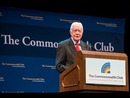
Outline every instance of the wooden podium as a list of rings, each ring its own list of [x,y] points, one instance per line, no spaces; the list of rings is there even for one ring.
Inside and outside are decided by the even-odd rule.
[[[126,54],[124,53],[105,52],[90,51],[86,51],[82,50],[84,51],[80,51],[76,53],[75,63],[63,72],[60,75],[60,79],[59,83],[60,89],[59,87],[61,93],[62,92],[78,92],[80,93],[85,92],[83,93],[92,92],[96,93],[105,92],[117,92],[119,91],[124,92],[128,92],[129,90],[128,73],[128,58]],[[85,67],[86,58],[94,58],[109,59],[120,60],[124,60],[125,62],[125,78],[126,84],[122,86],[123,85],[112,85],[92,84],[88,84],[84,81],[86,81]],[[93,65],[92,65],[93,67],[95,66]],[[117,69],[118,71],[118,68]]]

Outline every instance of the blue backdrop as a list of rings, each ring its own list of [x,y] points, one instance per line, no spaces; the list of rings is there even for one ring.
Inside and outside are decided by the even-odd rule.
[[[86,44],[91,43],[92,47],[93,47],[93,51],[99,51],[120,52],[124,52],[124,28],[125,20],[123,19],[109,18],[103,17],[89,16],[69,14],[49,12],[33,10],[22,9],[10,8],[5,8],[1,7],[0,10],[0,92],[21,92],[19,93],[28,92],[40,92],[44,93],[51,92],[59,92],[59,74],[55,67],[55,53],[58,46],[58,42],[67,38],[70,37],[69,30],[70,25],[74,21],[82,21],[84,28],[84,34],[82,40],[86,42]]]

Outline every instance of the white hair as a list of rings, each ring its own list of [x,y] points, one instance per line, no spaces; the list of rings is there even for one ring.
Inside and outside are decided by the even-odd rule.
[[[81,22],[73,22],[70,27],[70,31],[71,31],[74,25],[77,24],[81,25],[83,29],[83,26]]]

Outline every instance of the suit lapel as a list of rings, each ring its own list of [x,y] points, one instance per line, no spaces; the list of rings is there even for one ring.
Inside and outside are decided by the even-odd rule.
[[[75,54],[76,52],[76,50],[73,42],[71,38],[69,40],[69,47],[72,53]]]
[[[81,40],[80,45],[83,51],[84,50],[86,49],[82,41]]]

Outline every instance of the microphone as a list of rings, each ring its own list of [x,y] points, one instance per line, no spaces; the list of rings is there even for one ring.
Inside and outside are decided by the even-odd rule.
[[[96,51],[96,50],[91,43],[87,42],[87,46],[88,44],[89,46],[90,47],[92,51]]]

